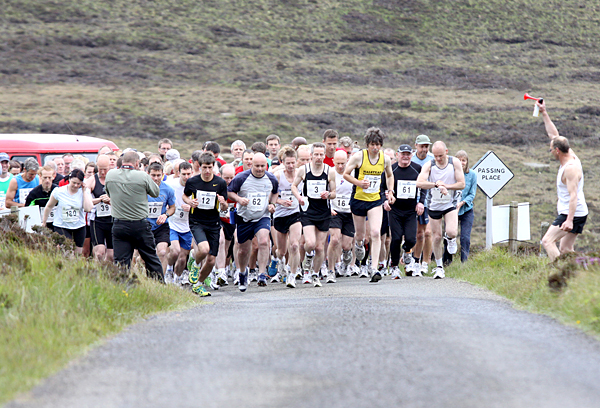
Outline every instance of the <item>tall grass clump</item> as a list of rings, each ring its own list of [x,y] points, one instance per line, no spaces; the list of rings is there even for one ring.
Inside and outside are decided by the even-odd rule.
[[[447,270],[447,276],[466,281],[488,289],[511,300],[520,307],[532,312],[547,314],[567,324],[576,326],[593,335],[600,338],[600,258],[593,254],[586,255],[573,253],[562,255],[553,262],[537,255],[511,254],[504,248],[495,248],[488,251],[483,251],[474,255],[467,263],[453,263]]]
[[[80,355],[92,344],[151,314],[197,304],[196,298],[190,293],[171,286],[160,285],[142,276],[119,270],[111,264],[102,264],[75,256],[69,243],[57,247],[56,241],[62,241],[61,237],[48,233],[28,234],[15,225],[14,221],[6,217],[0,221],[0,404],[9,400],[18,393],[30,389],[41,379],[57,371],[73,358]]]

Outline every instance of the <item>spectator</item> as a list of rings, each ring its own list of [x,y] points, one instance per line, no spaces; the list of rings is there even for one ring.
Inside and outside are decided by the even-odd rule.
[[[64,168],[64,175],[66,175],[70,173],[72,169],[71,166],[72,161],[73,163],[74,158],[72,154],[70,153],[66,153],[61,157],[63,158],[65,167]]]
[[[6,208],[11,208],[12,206],[23,207],[25,206],[27,196],[33,189],[39,185],[39,178],[37,175],[39,168],[38,162],[32,158],[28,158],[24,164],[24,172],[15,176],[14,178],[10,180],[9,186],[6,195]]]
[[[10,160],[8,154],[3,152],[4,153],[0,153],[1,172],[0,175],[0,210],[5,209],[6,194],[9,187],[10,181],[14,176],[9,172],[9,164]]]
[[[66,175],[65,170],[65,163],[63,158],[61,157],[55,157],[54,160],[53,160],[56,165],[57,169],[57,174],[58,174],[64,177]]]

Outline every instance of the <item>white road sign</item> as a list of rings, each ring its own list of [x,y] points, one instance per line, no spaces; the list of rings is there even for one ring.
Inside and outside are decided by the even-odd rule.
[[[487,197],[492,198],[515,176],[502,161],[496,155],[493,151],[488,151],[475,165],[472,169],[477,175],[477,183],[479,187]]]

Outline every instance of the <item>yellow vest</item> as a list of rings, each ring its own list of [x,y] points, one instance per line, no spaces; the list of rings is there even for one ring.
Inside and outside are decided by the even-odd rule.
[[[379,152],[379,158],[375,164],[371,164],[368,153],[368,150],[365,149],[361,151],[363,155],[361,166],[355,170],[355,176],[358,180],[369,179],[370,183],[370,187],[366,190],[358,186],[355,186],[354,198],[358,200],[370,202],[378,201],[381,197],[380,193],[381,181],[381,176],[385,170],[385,159],[382,151]]]

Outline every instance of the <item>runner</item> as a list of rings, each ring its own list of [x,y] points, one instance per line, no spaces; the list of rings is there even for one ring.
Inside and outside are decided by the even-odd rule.
[[[23,173],[17,175],[10,180],[8,189],[6,195],[6,208],[10,208],[13,206],[24,207],[26,202],[27,196],[33,189],[39,185],[39,178],[37,174],[39,170],[39,164],[34,158],[28,158],[24,164],[24,169]]]
[[[74,169],[69,176],[69,184],[65,186],[54,189],[48,202],[45,207],[42,224],[47,224],[52,209],[56,206],[53,223],[55,232],[68,238],[74,240],[77,254],[82,254],[85,237],[85,226],[86,224],[84,212],[90,212],[93,207],[90,191],[83,186],[84,175],[83,171],[79,169]]]
[[[200,296],[210,296],[203,283],[212,271],[219,249],[219,240],[221,228],[219,209],[225,206],[228,195],[226,182],[214,174],[215,158],[211,152],[203,152],[199,158],[201,175],[188,178],[184,191],[183,201],[191,207],[189,217],[189,226],[197,245],[194,255],[195,259],[189,269],[189,281],[192,286],[192,291]],[[211,280],[210,284],[213,289],[218,289],[218,284]]]
[[[99,172],[86,180],[84,185],[92,191],[92,202],[95,208],[95,212],[93,212],[90,225],[91,239],[95,259],[100,260],[107,260],[111,262],[114,260],[114,255],[112,233],[113,222],[111,213],[110,198],[106,193],[105,187],[106,177],[109,170],[110,162],[108,155],[103,155],[98,157],[97,167]]]
[[[458,225],[458,212],[456,206],[462,190],[465,186],[464,176],[460,160],[448,156],[448,150],[443,142],[438,141],[433,144],[432,150],[435,160],[427,162],[423,167],[417,181],[417,187],[423,189],[430,189],[428,196],[428,205],[431,228],[433,239],[433,248],[436,264],[434,271],[434,279],[442,279],[446,276],[443,266],[442,222],[445,221],[445,234],[444,238],[448,240],[448,250],[449,254],[455,254],[457,250],[456,240]]]
[[[241,165],[236,168],[235,174],[237,175],[252,168],[254,153],[252,150],[248,149],[243,152],[242,157]]]
[[[72,167],[71,165],[74,160],[74,156],[70,153],[66,153],[62,156],[64,163],[64,175],[67,175],[71,173]]]
[[[338,141],[339,135],[337,131],[329,129],[324,132],[323,137],[323,142],[326,146],[325,157],[323,161],[326,164],[331,167],[334,167],[334,155],[336,151],[338,145]]]
[[[6,207],[6,194],[8,190],[13,175],[9,173],[9,163],[10,159],[7,153],[2,152],[0,155],[1,170],[0,175],[0,210],[5,209]]]
[[[355,254],[358,261],[362,261],[365,256],[365,250],[364,243],[368,217],[369,225],[371,264],[370,270],[371,282],[377,283],[382,277],[376,266],[379,259],[379,254],[381,246],[381,239],[380,232],[383,216],[383,200],[381,192],[381,185],[382,175],[385,171],[387,185],[391,186],[394,180],[389,157],[385,156],[381,150],[385,134],[378,128],[371,127],[367,131],[365,137],[366,148],[353,155],[348,162],[343,178],[354,185],[353,193],[350,204],[356,231],[355,238]]]
[[[183,201],[184,190],[187,182],[192,176],[192,166],[189,162],[182,161],[177,167],[178,177],[167,182],[173,188],[175,199],[175,215],[169,219],[170,235],[171,244],[169,249],[168,264],[165,275],[165,283],[182,284],[182,276],[185,268],[189,253],[192,248],[193,237],[189,225],[189,215],[191,206]]]
[[[414,269],[410,268],[406,271],[408,276],[414,274],[418,277],[429,272],[428,264],[432,253],[432,239],[431,228],[429,224],[429,214],[426,200],[424,204],[425,207],[422,215],[418,215],[417,236],[417,242],[413,249],[413,257],[415,258]],[[428,151],[431,145],[431,141],[427,135],[420,135],[416,137],[415,146],[415,152],[411,160],[422,167],[428,162],[434,160],[433,154]]]
[[[274,134],[270,134],[272,135],[267,136],[266,141],[267,148],[269,155],[270,160],[271,158],[271,168],[281,165],[278,155],[279,151],[281,147],[280,137]]]
[[[246,150],[246,146],[244,142],[240,140],[235,140],[232,144],[230,149],[235,161],[237,159],[242,159],[243,152]]]
[[[296,272],[300,263],[299,244],[299,240],[302,234],[302,226],[300,216],[300,209],[298,199],[293,195],[291,187],[296,175],[296,169],[297,153],[291,146],[285,146],[280,151],[279,159],[282,164],[283,169],[275,173],[278,184],[279,197],[274,215],[274,227],[276,231],[275,238],[277,245],[276,259],[278,267],[278,273],[279,277],[286,276],[286,283],[287,287],[296,288]],[[287,275],[285,275],[286,261],[286,251],[288,254],[289,269]]]
[[[324,249],[329,230],[331,218],[331,213],[328,200],[336,198],[336,184],[335,171],[330,171],[330,167],[323,164],[326,147],[324,143],[313,143],[312,148],[312,161],[299,169],[291,188],[294,195],[302,206],[307,199],[308,208],[302,212],[301,219],[305,241],[304,248],[306,252],[303,267],[305,278],[312,272],[312,282],[316,288],[322,286],[319,277],[319,271],[325,258]],[[299,192],[298,185],[304,181],[302,197]]]
[[[148,173],[160,190],[158,197],[147,196],[148,200],[148,207],[149,211],[147,220],[150,223],[156,246],[156,253],[161,263],[163,271],[163,279],[165,274],[168,262],[167,260],[168,250],[170,243],[170,229],[168,220],[175,212],[175,198],[173,189],[163,181],[163,167],[160,163],[154,162],[148,166]]]
[[[559,161],[560,165],[556,181],[558,199],[557,204],[557,217],[542,239],[542,244],[548,255],[551,262],[562,254],[574,251],[574,244],[577,237],[583,230],[588,214],[588,209],[583,191],[584,177],[581,162],[569,145],[567,138],[561,136],[547,113],[545,102],[536,102],[542,115],[547,133],[550,140],[550,151],[555,160]],[[556,244],[560,240],[560,251]]]
[[[162,138],[158,143],[158,153],[160,156],[163,162],[165,161],[165,155],[167,151],[172,149],[173,147],[173,143],[168,139],[166,138]]]
[[[350,205],[350,201],[352,193],[353,185],[344,179],[343,175],[349,157],[345,151],[336,151],[334,155],[334,162],[336,185],[336,197],[332,202],[331,208],[330,239],[328,251],[328,264],[327,283],[336,283],[335,277],[349,274],[348,266],[350,266],[353,256],[352,251],[352,247],[355,231]],[[338,266],[340,255],[343,262]]]
[[[391,257],[391,279],[401,279],[399,264],[402,240],[404,237],[404,262],[406,272],[416,262],[410,253],[417,240],[417,216],[422,214],[424,210],[424,203],[426,199],[426,190],[417,190],[416,181],[421,171],[421,166],[411,161],[412,149],[408,144],[401,144],[398,150],[397,163],[393,165],[394,185],[388,192],[386,201],[384,205],[385,210],[389,212],[389,218],[392,238],[390,247]],[[413,276],[423,276],[414,272]]]
[[[220,211],[221,229],[219,243],[219,251],[216,259],[217,277],[217,283],[222,286],[228,285],[227,261],[228,257],[232,251],[234,237],[236,228],[235,223],[231,222],[232,214],[235,206],[235,202],[229,198],[227,200],[227,207],[222,207]],[[235,167],[231,164],[226,164],[221,169],[221,176],[228,186],[235,176]],[[234,284],[239,284],[239,276],[234,276]]]
[[[271,173],[266,172],[267,160],[263,153],[256,153],[253,158],[252,168],[239,174],[232,180],[227,189],[231,199],[237,202],[237,213],[236,218],[238,251],[235,255],[236,261],[236,272],[239,277],[239,288],[242,292],[246,291],[248,283],[248,264],[252,240],[256,236],[258,240],[258,252],[257,257],[259,268],[258,286],[267,286],[266,266],[269,260],[270,248],[270,219],[269,212],[274,212],[278,193],[278,181]]]
[[[43,214],[52,192],[58,185],[53,183],[55,176],[55,171],[49,164],[39,169],[39,174],[41,183],[28,194],[25,207],[38,205],[40,210],[40,216],[43,220]],[[50,212],[50,213],[45,225],[51,230],[54,230],[53,224],[54,214],[54,210]]]

